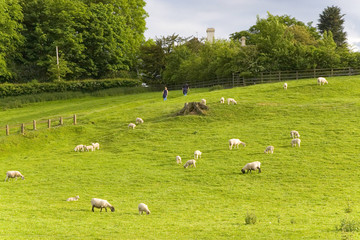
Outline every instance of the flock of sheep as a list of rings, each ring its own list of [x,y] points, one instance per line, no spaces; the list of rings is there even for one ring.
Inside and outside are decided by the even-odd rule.
[[[100,213],[104,207],[106,212],[108,207],[113,213],[116,209],[106,200],[95,198],[91,199],[92,210],[94,213],[94,208],[100,208]],[[258,170],[259,173],[261,173],[260,161],[254,161],[256,162],[247,163],[241,170],[243,174],[249,172]],[[100,148],[100,143],[93,143],[90,145],[85,145],[81,144],[76,146],[73,150],[77,152],[86,151],[93,151]],[[192,167],[196,168],[196,159],[201,158],[202,152],[197,149],[194,153],[194,159],[189,160],[182,166],[185,168]],[[295,130],[292,130],[289,135],[293,138],[291,142],[292,147],[300,146],[301,141],[299,132]],[[18,171],[7,171],[5,181],[9,181],[11,178],[15,178],[16,181],[18,177],[24,180],[26,178]],[[234,146],[234,148],[239,148],[239,145],[246,147],[246,143],[241,141],[238,139],[229,139],[229,149],[232,150]],[[147,215],[151,213],[147,205],[143,203],[139,203],[138,208],[139,214],[143,214],[144,211]],[[137,124],[141,124],[145,121],[141,118],[136,118],[136,124],[130,123],[127,127],[134,129]],[[320,85],[328,84],[327,80],[323,77],[319,77],[316,82]],[[273,154],[274,150],[274,146],[267,146],[264,153],[269,153]],[[228,98],[227,101],[228,105],[231,104],[237,104],[234,98]],[[65,201],[77,201],[81,197],[77,196],[75,197],[70,197]],[[182,161],[180,156],[176,156],[176,163],[181,165]],[[225,98],[221,96],[220,103],[225,103]],[[201,102],[202,104],[206,105],[206,99],[202,99]],[[284,83],[283,87],[286,91],[288,84]]]

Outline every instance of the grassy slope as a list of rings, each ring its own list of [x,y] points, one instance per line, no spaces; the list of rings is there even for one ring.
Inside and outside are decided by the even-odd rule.
[[[178,91],[170,92],[169,101],[163,102],[160,93],[149,93],[103,98],[89,97],[81,99],[31,104],[25,107],[0,112],[0,124],[28,122],[45,117],[79,115],[79,125],[29,132],[24,136],[17,135],[0,137],[0,168],[4,178],[6,170],[20,170],[27,180],[7,183],[0,181],[0,238],[33,239],[63,238],[82,239],[230,239],[339,239],[342,235],[334,229],[348,215],[359,219],[359,159],[360,81],[355,77],[328,78],[330,84],[321,87],[316,85],[316,80],[290,81],[288,91],[282,90],[282,83],[277,83],[209,92],[203,89],[192,90],[186,98]],[[199,101],[205,97],[211,110],[206,117],[196,116],[174,117],[171,114],[181,109],[185,101]],[[107,199],[117,210],[113,213],[92,213],[90,202],[92,197]],[[180,155],[184,162],[193,157],[193,152],[198,149],[203,152],[203,157],[197,163],[197,169],[185,169],[175,164],[175,156]],[[247,162],[261,161],[263,173],[242,175],[240,170]],[[72,150],[78,143],[88,144],[96,141],[101,144],[101,151],[77,153]],[[247,147],[230,151],[227,144],[229,138],[238,138],[247,143]],[[291,148],[290,130],[300,131],[302,142],[301,148]],[[137,205],[141,202],[147,203],[152,213],[148,216],[138,216]],[[256,214],[258,222],[254,225],[244,225],[244,219],[247,212]],[[238,99],[238,105],[223,105],[217,102],[221,96]],[[146,122],[132,130],[126,127],[140,115]],[[275,153],[267,155],[262,152],[268,144],[275,146]],[[65,202],[66,197],[81,195],[78,202]],[[344,213],[348,202],[353,210],[350,214]]]

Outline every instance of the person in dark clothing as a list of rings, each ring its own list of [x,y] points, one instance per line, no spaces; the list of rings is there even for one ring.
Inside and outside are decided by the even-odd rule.
[[[166,86],[163,92],[163,97],[164,101],[167,100],[168,92],[167,88]]]
[[[186,96],[188,92],[190,89],[189,90],[189,86],[187,83],[183,86],[182,90],[185,97]]]

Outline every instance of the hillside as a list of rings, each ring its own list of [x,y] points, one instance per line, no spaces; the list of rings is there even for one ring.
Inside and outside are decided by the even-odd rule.
[[[288,81],[288,90],[284,90],[281,83],[277,83],[214,91],[206,89],[192,89],[186,98],[180,91],[170,91],[168,100],[164,102],[160,93],[147,93],[110,97],[89,97],[78,99],[37,103],[0,112],[0,126],[25,122],[48,117],[78,115],[78,125],[66,124],[62,127],[29,131],[24,135],[0,136],[0,172],[4,178],[7,170],[18,170],[25,175],[25,180],[0,182],[1,193],[0,202],[0,238],[29,239],[274,239],[340,239],[344,236],[355,239],[360,237],[358,232],[345,234],[335,230],[344,218],[360,222],[359,159],[360,82],[358,76],[328,78],[329,84],[319,87],[314,79]],[[188,101],[200,101],[204,97],[210,109],[206,116],[173,116]],[[107,199],[115,208],[115,212],[91,212],[90,201],[92,197]],[[181,155],[183,163],[192,158],[195,150],[203,151],[196,168],[185,169],[175,163],[175,155]],[[261,161],[262,173],[242,174],[241,169],[247,162]],[[100,150],[93,152],[73,152],[74,146],[100,142]],[[301,135],[301,148],[291,148],[290,130],[298,130]],[[229,151],[227,140],[231,138],[239,138],[248,145]],[[137,205],[142,202],[147,203],[152,215],[138,216]],[[219,104],[221,96],[236,98],[238,105]],[[146,122],[132,130],[126,126],[140,116]],[[245,225],[246,214],[256,214],[257,220],[256,225]],[[267,145],[275,146],[274,154],[263,154]],[[67,197],[80,196],[79,202],[66,202]]]

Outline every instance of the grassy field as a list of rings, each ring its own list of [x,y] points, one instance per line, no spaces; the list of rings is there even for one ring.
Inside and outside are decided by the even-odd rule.
[[[360,76],[328,78],[329,85],[318,86],[315,79],[288,82],[288,91],[282,88],[283,83],[268,84],[224,90],[192,89],[188,96],[182,96],[181,91],[171,91],[166,102],[162,100],[160,92],[104,97],[86,97],[78,99],[35,103],[0,112],[0,127],[49,117],[78,115],[78,126],[66,122],[64,126],[50,129],[43,128],[36,131],[27,131],[25,135],[0,136],[0,172],[4,179],[7,170],[20,170],[27,179],[7,182],[0,181],[0,239],[254,239],[360,239],[360,232],[345,233],[335,230],[343,220],[352,220],[355,225],[360,222],[360,172],[359,168]],[[206,116],[173,116],[188,101],[200,101],[204,97],[210,109]],[[115,208],[116,212],[92,212],[90,201],[93,197],[107,199]],[[192,158],[195,150],[203,151],[202,158],[197,161],[197,167],[186,169],[176,164],[175,155],[181,155],[183,163]],[[241,169],[247,162],[261,161],[262,173],[242,174]],[[73,152],[76,144],[88,144],[98,141],[101,149],[94,152]],[[291,148],[290,130],[298,130],[301,135],[301,148]],[[229,151],[228,142],[229,138],[239,138],[248,145]],[[148,215],[138,216],[137,205],[142,202],[148,205],[152,213]],[[126,126],[137,117],[142,117],[145,123],[132,130]],[[237,105],[219,104],[219,98],[235,97]],[[255,224],[245,224],[245,216],[254,214],[257,220]],[[275,154],[263,154],[267,145],[275,146]],[[67,197],[80,196],[79,202],[66,202]]]

